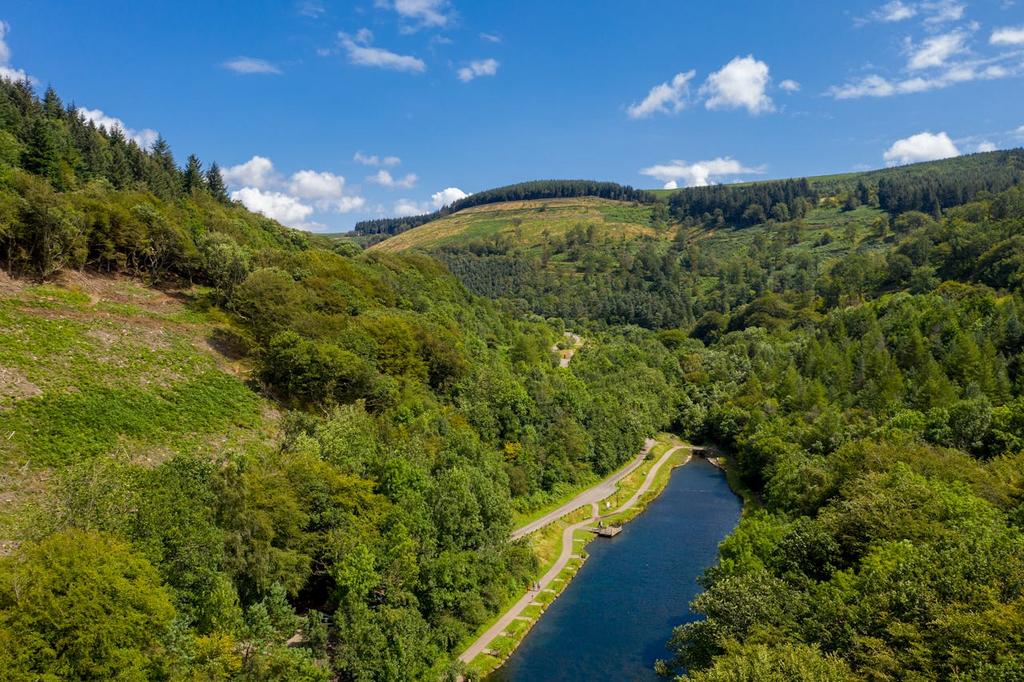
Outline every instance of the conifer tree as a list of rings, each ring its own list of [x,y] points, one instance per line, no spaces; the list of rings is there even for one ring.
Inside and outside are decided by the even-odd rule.
[[[22,163],[23,167],[30,172],[46,177],[52,181],[57,180],[58,172],[59,152],[56,138],[50,121],[38,115],[32,123],[29,131],[27,143],[23,156]]]
[[[43,112],[48,118],[59,119],[63,118],[64,110],[63,104],[56,92],[51,86],[46,89],[43,101]]]
[[[201,162],[196,154],[191,154],[188,158],[184,172],[182,185],[184,193],[187,195],[206,189],[206,182],[203,171]]]
[[[206,180],[207,188],[211,195],[220,202],[227,203],[229,198],[219,165],[214,161],[206,172]]]

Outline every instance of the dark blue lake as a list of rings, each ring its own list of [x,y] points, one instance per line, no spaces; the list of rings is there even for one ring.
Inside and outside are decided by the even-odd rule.
[[[665,646],[675,625],[694,619],[687,605],[700,590],[696,580],[706,567],[715,563],[718,543],[737,525],[742,503],[731,491],[722,472],[700,458],[693,458],[688,464],[675,470],[665,491],[613,539],[597,538],[586,547],[591,555],[574,580],[538,622],[506,664],[488,678],[489,682],[540,682],[614,680],[660,680],[653,670],[655,660],[669,656]]]

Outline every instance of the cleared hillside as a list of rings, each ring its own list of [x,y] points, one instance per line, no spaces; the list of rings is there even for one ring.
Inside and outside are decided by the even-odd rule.
[[[518,201],[480,206],[466,209],[397,235],[373,246],[373,250],[396,252],[411,249],[428,250],[446,246],[462,246],[499,239],[506,240],[509,245],[527,248],[540,246],[549,238],[564,236],[577,227],[585,229],[591,225],[603,238],[628,240],[644,237],[656,238],[660,234],[652,219],[653,206],[590,197]]]

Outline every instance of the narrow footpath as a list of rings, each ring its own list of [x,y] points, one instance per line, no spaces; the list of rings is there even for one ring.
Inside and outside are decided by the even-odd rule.
[[[562,549],[558,559],[538,582],[538,587],[529,590],[485,632],[459,656],[459,660],[467,664],[486,650],[488,644],[508,628],[535,599],[541,592],[547,588],[566,566],[572,558],[574,550],[574,535],[576,531],[592,525],[604,518],[618,514],[632,508],[650,488],[663,464],[676,452],[681,449],[693,449],[688,445],[681,445],[670,448],[657,460],[648,472],[644,480],[635,492],[625,503],[615,510],[603,515],[599,513],[598,502],[614,492],[615,484],[625,476],[632,472],[654,444],[654,440],[649,440],[636,461],[619,473],[578,496],[573,501],[544,517],[545,520],[552,514],[559,513],[558,518],[568,512],[560,511],[596,489],[605,489],[608,482],[614,480],[609,491],[601,497],[583,502],[591,504],[592,514],[588,519],[572,524],[564,529],[562,536]],[[520,537],[547,524],[545,523],[519,535]],[[530,524],[516,531],[524,531],[535,524]],[[576,504],[567,511],[572,511],[583,504]]]
[[[511,538],[517,540],[538,530],[556,521],[567,514],[585,505],[599,502],[612,495],[615,491],[619,482],[641,465],[657,441],[650,438],[645,441],[644,447],[627,466],[592,487],[585,490],[561,506],[545,515],[513,531]]]

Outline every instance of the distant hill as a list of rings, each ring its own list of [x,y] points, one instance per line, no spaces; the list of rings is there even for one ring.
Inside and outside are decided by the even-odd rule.
[[[504,247],[535,247],[546,232],[548,238],[565,236],[574,227],[595,229],[601,238],[654,238],[667,235],[663,229],[667,223],[712,229],[746,227],[803,219],[819,209],[853,210],[862,205],[875,207],[893,216],[911,210],[933,213],[968,202],[982,192],[999,192],[1024,181],[1024,148],[968,155],[949,159],[867,171],[809,177],[661,190],[638,190],[610,183],[579,181],[540,181],[509,186],[475,194],[433,214],[363,222],[356,225],[354,239],[377,250],[394,252],[409,249],[466,248],[479,251],[488,244]],[[825,218],[819,213],[814,214],[818,222]]]
[[[657,200],[652,193],[613,183],[584,180],[538,180],[514,184],[476,193],[459,200],[432,213],[415,216],[379,219],[359,222],[354,227],[355,235],[395,235],[470,207],[513,201],[590,197],[647,203],[653,203]]]
[[[396,252],[411,249],[434,249],[447,246],[486,249],[500,241],[504,246],[529,247],[539,246],[550,238],[564,237],[574,230],[598,229],[605,238],[635,239],[645,237],[654,238],[659,235],[650,205],[588,197],[518,201],[472,207],[443,217],[375,244],[370,249],[388,252]]]

